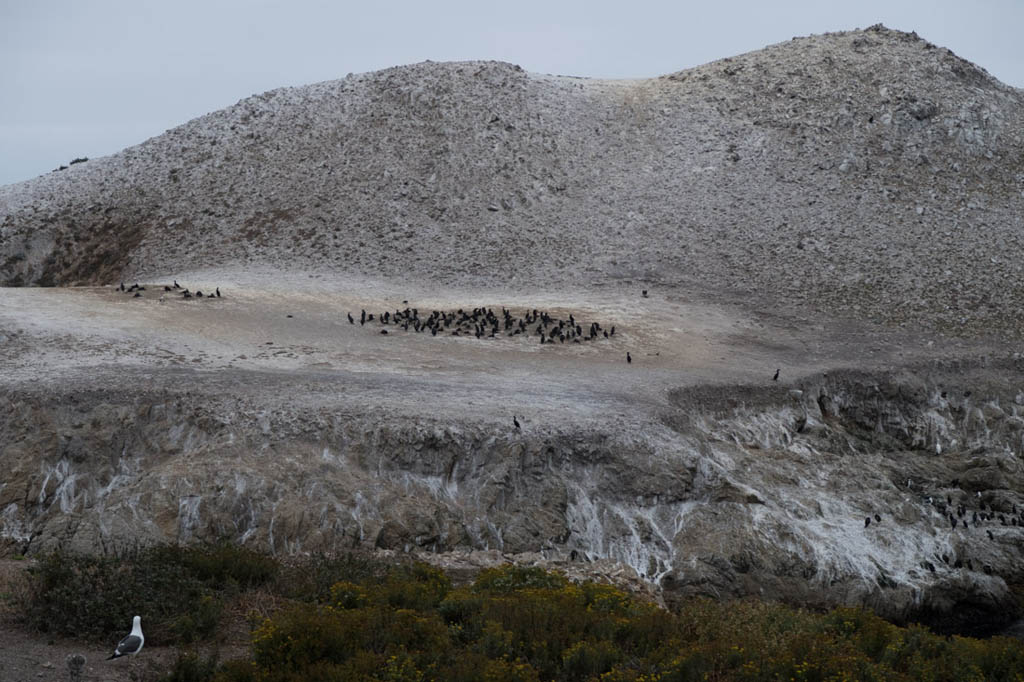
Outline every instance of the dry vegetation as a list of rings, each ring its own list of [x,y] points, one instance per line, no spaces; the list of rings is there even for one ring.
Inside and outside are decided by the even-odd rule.
[[[686,680],[842,680],[1020,680],[1024,675],[1024,643],[1016,640],[936,636],[920,626],[897,627],[862,609],[840,608],[822,614],[754,601],[686,600],[670,612],[613,587],[592,582],[572,583],[560,574],[529,567],[508,566],[481,571],[471,583],[455,586],[441,570],[415,562],[386,563],[352,555],[282,565],[258,554],[227,546],[203,549],[163,547],[102,559],[51,554],[29,572],[30,596],[21,602],[26,626],[98,641],[116,641],[130,613],[143,612],[148,647],[175,646],[178,654],[144,670],[145,679],[188,681],[382,680],[468,682],[472,680],[644,682]],[[237,641],[243,629],[249,632],[249,652],[209,644]],[[120,599],[130,583],[134,600]]]

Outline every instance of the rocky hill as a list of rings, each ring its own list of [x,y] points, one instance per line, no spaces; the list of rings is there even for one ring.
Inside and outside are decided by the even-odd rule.
[[[1017,332],[1024,202],[1024,95],[966,61],[915,36],[875,26],[867,30],[803,38],[655,79],[610,81],[535,75],[503,62],[422,63],[254,96],[119,153],[0,190],[0,281],[10,286],[90,284],[234,264],[266,264],[449,284],[497,284],[517,288],[628,280],[706,288],[846,317],[933,326],[962,333]]]
[[[866,604],[897,620],[922,619],[951,631],[992,632],[1017,617],[1024,567],[1024,375],[1019,349],[1024,198],[1024,94],[916,35],[876,28],[803,38],[663,77],[619,82],[537,75],[500,63],[419,64],[255,96],[107,158],[94,159],[0,191],[0,525],[0,552],[101,551],[142,542],[234,540],[282,554],[359,548],[412,553],[439,563],[464,566],[511,559],[555,565],[575,574],[613,576],[662,595],[758,596],[809,605]],[[482,310],[523,326],[461,323]],[[436,309],[451,323],[422,327]],[[121,279],[144,287],[122,293]]]

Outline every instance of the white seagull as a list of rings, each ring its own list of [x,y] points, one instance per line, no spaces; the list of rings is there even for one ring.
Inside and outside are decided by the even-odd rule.
[[[141,627],[141,617],[137,615],[133,617],[133,624],[131,633],[119,642],[113,654],[107,660],[114,659],[126,655],[136,655],[142,650],[144,642],[144,636]]]

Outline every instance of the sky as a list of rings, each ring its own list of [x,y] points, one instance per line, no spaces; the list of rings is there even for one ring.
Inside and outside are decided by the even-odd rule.
[[[652,77],[753,50],[797,36],[866,27],[877,23],[912,32],[977,64],[1007,84],[1024,88],[1024,0],[717,0],[658,2],[642,0],[539,1],[437,0],[335,0],[0,0],[0,186],[32,178],[80,156],[93,158],[115,153],[206,113],[229,106],[250,95],[285,86],[296,86],[429,59],[436,61],[491,59],[513,62],[532,72],[607,78]]]

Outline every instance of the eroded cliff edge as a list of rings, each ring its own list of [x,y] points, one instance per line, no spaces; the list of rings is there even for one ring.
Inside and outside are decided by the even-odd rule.
[[[293,379],[274,379],[277,401],[232,397],[222,386],[193,382],[188,391],[175,390],[171,379],[148,391],[74,390],[64,394],[23,388],[0,398],[1,535],[10,548],[37,553],[56,548],[89,551],[141,542],[234,540],[280,553],[376,548],[444,555],[486,549],[563,561],[615,560],[664,590],[666,599],[681,595],[756,596],[807,605],[864,604],[895,620],[920,619],[956,631],[994,628],[1016,616],[1012,587],[1024,582],[1024,381],[1017,361],[986,366],[945,363],[880,374],[843,371],[811,376],[789,386],[699,386],[678,389],[647,422],[610,420],[606,425],[538,422],[518,431],[488,418],[456,421],[354,409],[331,398],[330,382],[302,382],[303,404],[287,405],[299,386]]]

